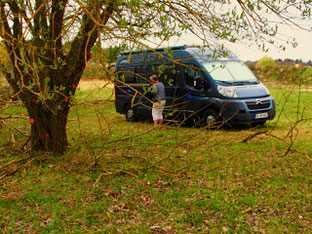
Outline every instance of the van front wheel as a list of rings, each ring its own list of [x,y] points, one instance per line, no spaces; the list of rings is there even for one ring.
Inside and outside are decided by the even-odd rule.
[[[137,117],[133,108],[129,105],[125,108],[125,113],[126,121],[131,122],[135,122],[137,121]]]
[[[203,115],[203,124],[204,126],[208,126],[210,128],[216,128],[219,126],[217,125],[222,123],[219,123],[218,124],[219,115],[216,110],[212,109],[208,109],[210,110],[206,110]]]

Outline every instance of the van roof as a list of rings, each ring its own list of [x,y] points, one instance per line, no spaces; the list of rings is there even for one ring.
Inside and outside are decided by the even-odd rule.
[[[183,45],[181,46],[165,47],[155,48],[157,49],[138,50],[128,51],[130,50],[121,51],[121,53],[119,54],[124,55],[134,54],[143,53],[150,53],[155,51],[158,52],[164,52],[178,50],[182,50],[187,48],[187,45]]]
[[[162,63],[170,60],[179,60],[179,62],[190,62],[195,60],[199,62],[209,62],[217,60],[226,61],[240,61],[234,54],[230,52],[226,55],[222,56],[223,55],[217,55],[219,51],[206,48],[188,47],[185,45],[181,46],[158,48],[154,50],[140,50],[129,52],[131,51],[123,51],[117,59],[117,64],[128,64],[153,63],[150,61]]]

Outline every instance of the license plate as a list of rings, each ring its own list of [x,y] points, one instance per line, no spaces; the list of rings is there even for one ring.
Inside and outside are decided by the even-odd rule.
[[[268,112],[263,112],[265,113],[259,113],[255,114],[255,119],[260,119],[269,117],[268,116]]]

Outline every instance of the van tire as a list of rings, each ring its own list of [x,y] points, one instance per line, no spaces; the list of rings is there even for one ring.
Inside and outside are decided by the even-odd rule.
[[[126,105],[125,112],[126,121],[129,122],[136,122],[138,119],[135,112],[134,108],[132,108],[129,104],[127,107]]]
[[[208,126],[208,128],[219,128],[222,123],[218,121],[220,120],[218,112],[214,109],[209,109],[205,111],[203,115],[203,126]]]

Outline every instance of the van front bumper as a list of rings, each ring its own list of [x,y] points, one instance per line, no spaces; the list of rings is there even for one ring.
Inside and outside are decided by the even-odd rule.
[[[232,124],[242,124],[259,123],[274,119],[276,114],[275,105],[274,99],[270,97],[260,98],[251,99],[237,100],[233,99],[229,101],[230,100],[225,100],[220,103],[222,108],[220,112],[224,120],[228,121]]]

